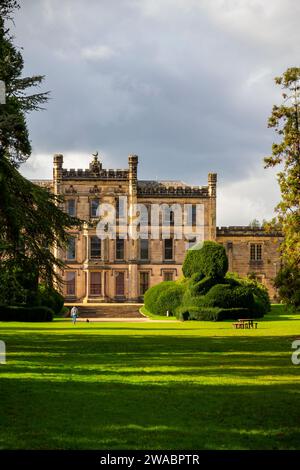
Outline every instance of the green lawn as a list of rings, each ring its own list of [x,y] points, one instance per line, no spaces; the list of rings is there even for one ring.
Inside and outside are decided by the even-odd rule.
[[[7,342],[7,364],[0,367],[0,449],[257,449],[300,449],[300,367],[291,364],[291,341],[300,336],[300,317],[285,314],[281,306],[275,306],[266,320],[260,321],[258,330],[233,330],[231,322],[139,323],[79,323],[75,327],[68,321],[60,319],[48,324],[0,323],[0,339]]]

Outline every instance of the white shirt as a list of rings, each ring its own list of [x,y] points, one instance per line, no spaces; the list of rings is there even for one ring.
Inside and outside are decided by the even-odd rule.
[[[75,307],[72,307],[71,311],[71,315],[77,315],[78,311],[77,307],[73,306]]]

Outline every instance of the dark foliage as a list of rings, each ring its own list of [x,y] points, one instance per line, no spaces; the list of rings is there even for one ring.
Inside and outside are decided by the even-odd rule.
[[[25,267],[30,265],[33,272],[38,272],[39,276],[50,287],[57,276],[57,268],[63,269],[64,263],[56,258],[52,249],[53,245],[64,249],[68,241],[68,234],[66,230],[75,226],[80,226],[81,222],[65,213],[59,208],[60,198],[45,189],[34,184],[21,175],[5,156],[1,155],[0,148],[0,224],[1,228],[0,237],[0,269],[9,273],[13,272],[14,268],[21,268],[25,275],[29,270]],[[20,287],[25,287],[20,282]]]
[[[296,310],[300,310],[300,268],[294,265],[289,267],[288,265],[281,268],[276,277],[274,281],[274,285],[278,290],[279,295],[280,299]]]
[[[40,284],[38,288],[38,292],[37,301],[38,305],[47,307],[51,309],[55,314],[59,314],[61,312],[64,305],[64,297],[56,290],[52,287],[48,287],[44,284]]]
[[[53,311],[46,307],[34,307],[12,306],[0,306],[0,321],[9,321],[32,322],[47,322],[52,321],[53,317]]]
[[[42,105],[48,100],[48,93],[40,93],[28,94],[27,90],[40,85],[45,77],[39,75],[28,77],[22,77],[24,63],[21,52],[13,43],[13,38],[10,34],[7,24],[7,20],[11,20],[12,14],[19,6],[19,2],[12,0],[1,0],[0,9],[0,79],[5,83],[6,91],[6,103],[0,106],[0,144],[11,162],[16,166],[27,160],[31,153],[31,146],[25,116],[26,113],[34,110],[42,109]]]

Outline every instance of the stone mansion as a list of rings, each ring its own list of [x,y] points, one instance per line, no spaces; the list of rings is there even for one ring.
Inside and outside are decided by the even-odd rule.
[[[236,226],[217,228],[216,223],[216,202],[217,174],[209,172],[207,186],[190,186],[180,181],[155,181],[138,179],[138,158],[135,154],[128,157],[128,169],[102,169],[102,164],[95,155],[88,169],[64,169],[63,164],[63,155],[57,153],[54,157],[53,180],[34,181],[64,198],[64,208],[71,216],[75,216],[85,221],[81,230],[71,229],[69,247],[64,252],[60,250],[55,254],[66,261],[67,265],[62,275],[64,282],[64,296],[68,302],[134,302],[141,301],[146,290],[151,286],[165,280],[177,280],[182,274],[181,267],[187,250],[193,243],[193,239],[188,242],[183,238],[178,240],[174,235],[174,220],[170,212],[169,237],[144,238],[136,239],[117,235],[114,239],[101,239],[97,236],[96,224],[99,219],[97,210],[100,204],[109,204],[115,207],[117,224],[122,214],[118,206],[120,198],[126,196],[129,206],[136,204],[143,204],[148,208],[157,203],[171,206],[188,204],[191,209],[191,226],[194,226],[194,207],[199,204],[203,208],[202,239],[213,240],[223,244],[227,252],[229,263],[229,270],[245,276],[251,273],[269,289],[271,297],[275,296],[272,280],[280,267],[280,260],[278,250],[281,239],[280,233],[267,233],[262,229]],[[133,217],[126,217],[126,223],[130,226],[133,222]],[[158,224],[163,225],[162,218]]]

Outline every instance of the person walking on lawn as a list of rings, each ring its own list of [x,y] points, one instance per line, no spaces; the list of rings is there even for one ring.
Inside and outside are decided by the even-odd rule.
[[[78,308],[75,306],[73,306],[71,310],[71,316],[73,324],[74,326],[76,323],[76,322],[78,315]]]

